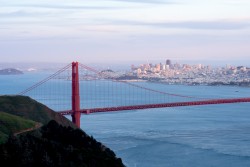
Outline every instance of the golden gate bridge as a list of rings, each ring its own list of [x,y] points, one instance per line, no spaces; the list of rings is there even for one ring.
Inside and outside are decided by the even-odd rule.
[[[154,108],[177,107],[185,106],[208,105],[214,104],[237,103],[250,102],[250,98],[246,97],[230,98],[202,98],[181,94],[176,94],[157,89],[157,90],[146,86],[142,84],[138,84],[117,79],[111,75],[77,62],[72,62],[48,77],[19,93],[19,95],[26,95],[30,96],[36,100],[47,105],[49,101],[54,103],[50,105],[50,107],[63,115],[72,115],[72,122],[78,127],[80,127],[80,120],[81,114],[88,114],[102,112],[110,112],[128,110],[138,110]],[[59,106],[56,110],[55,106]],[[99,85],[101,81],[102,86]]]

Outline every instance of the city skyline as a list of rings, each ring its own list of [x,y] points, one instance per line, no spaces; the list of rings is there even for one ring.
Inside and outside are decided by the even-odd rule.
[[[249,65],[250,56],[250,12],[248,9],[250,6],[250,2],[246,0],[220,0],[202,1],[192,0],[188,1],[180,0],[159,0],[155,1],[151,0],[144,1],[128,0],[88,0],[82,1],[78,0],[72,1],[61,0],[45,1],[38,0],[38,1],[25,0],[21,2],[16,0],[11,1],[1,0],[0,23],[0,52],[1,62],[66,62],[77,61],[89,63],[111,63],[153,61],[163,61],[167,58],[177,62],[192,61],[203,63],[210,61],[221,62],[224,64],[238,64]]]

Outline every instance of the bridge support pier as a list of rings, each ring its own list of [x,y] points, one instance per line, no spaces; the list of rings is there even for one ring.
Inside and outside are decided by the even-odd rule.
[[[72,62],[72,113],[73,111],[72,116],[72,121],[79,129],[80,127],[80,115],[81,117],[80,108],[80,103],[79,86],[79,77],[78,66],[78,62]]]

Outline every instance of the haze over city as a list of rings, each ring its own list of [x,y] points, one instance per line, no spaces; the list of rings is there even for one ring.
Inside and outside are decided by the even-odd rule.
[[[146,0],[142,1],[132,0],[76,0],[72,1],[60,0],[40,0],[34,1],[28,0],[16,1],[1,0],[0,21],[0,54],[1,62],[51,62],[68,63],[76,60],[85,63],[113,63],[165,61],[167,58],[172,60],[181,62],[186,61],[204,63],[210,62],[213,63],[219,62],[226,64],[249,65],[250,55],[250,50],[249,46],[250,42],[250,1],[246,0],[191,0],[187,1],[181,0]]]

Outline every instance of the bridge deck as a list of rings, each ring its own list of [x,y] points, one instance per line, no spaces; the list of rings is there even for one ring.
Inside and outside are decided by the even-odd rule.
[[[231,99],[220,99],[206,100],[200,101],[182,102],[169,103],[155,104],[138,105],[126,106],[113,107],[99,108],[85,109],[81,109],[80,112],[83,113],[87,114],[101,112],[109,112],[116,111],[131,110],[144,109],[157,108],[176,107],[187,106],[206,105],[217,104],[236,103],[250,102],[250,98],[233,98]],[[72,114],[72,111],[70,110],[66,111],[62,111],[58,113],[60,113],[63,115],[68,115]]]

